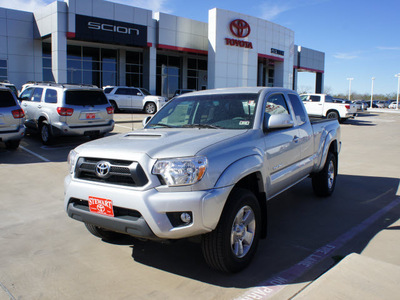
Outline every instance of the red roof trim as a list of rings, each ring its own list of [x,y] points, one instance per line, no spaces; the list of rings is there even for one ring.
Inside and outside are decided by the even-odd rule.
[[[75,37],[75,32],[67,32],[66,35],[67,38],[70,39],[74,39]]]
[[[158,49],[163,49],[177,51],[188,52],[192,53],[208,55],[208,51],[195,49],[189,48],[179,47],[167,45],[159,44],[157,46]]]
[[[282,61],[283,63],[284,59],[284,58],[272,56],[271,55],[267,55],[258,53],[258,57],[265,58],[277,61]]]

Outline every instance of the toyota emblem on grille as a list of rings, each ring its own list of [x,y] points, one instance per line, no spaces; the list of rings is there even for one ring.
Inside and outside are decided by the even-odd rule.
[[[96,169],[95,169],[97,176],[103,178],[107,176],[109,174],[110,170],[111,167],[109,162],[103,161],[101,161],[96,164]]]

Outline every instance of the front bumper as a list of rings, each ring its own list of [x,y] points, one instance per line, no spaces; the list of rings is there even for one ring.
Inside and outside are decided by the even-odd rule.
[[[217,225],[224,206],[232,187],[227,187],[203,191],[181,192],[160,192],[154,188],[146,190],[139,190],[127,187],[106,185],[74,179],[69,175],[65,179],[65,209],[71,218],[113,231],[124,233],[137,237],[152,239],[179,239],[202,234],[212,231]],[[112,217],[90,212],[86,204],[90,196],[111,200],[116,214]],[[187,225],[172,225],[169,213],[191,212],[192,222]]]

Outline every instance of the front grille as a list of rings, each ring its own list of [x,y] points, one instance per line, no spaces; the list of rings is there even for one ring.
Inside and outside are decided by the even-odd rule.
[[[148,181],[144,171],[138,162],[132,161],[114,160],[94,158],[81,157],[77,163],[75,171],[75,177],[84,180],[119,185],[138,187],[144,186]],[[99,163],[105,163],[109,167],[106,174],[102,176],[96,170]]]

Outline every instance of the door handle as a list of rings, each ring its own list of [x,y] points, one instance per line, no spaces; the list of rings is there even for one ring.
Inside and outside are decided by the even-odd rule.
[[[42,108],[42,106],[40,105],[36,106],[39,108]]]
[[[298,143],[299,141],[299,137],[298,136],[294,136],[293,141],[294,143]]]

